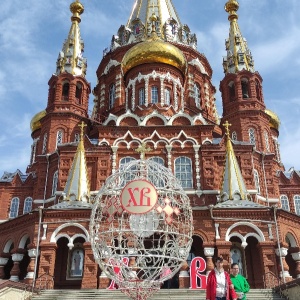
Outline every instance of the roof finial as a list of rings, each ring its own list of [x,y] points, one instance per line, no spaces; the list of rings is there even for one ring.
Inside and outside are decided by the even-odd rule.
[[[72,22],[75,21],[77,21],[79,24],[81,21],[80,15],[84,12],[84,7],[80,2],[79,0],[74,1],[76,2],[71,3],[70,7],[70,11],[74,14],[73,15],[71,18]]]
[[[233,125],[231,124],[226,120],[226,121],[223,125],[225,128],[225,133],[228,138],[230,136],[230,132],[229,127]]]
[[[83,140],[84,130],[84,129],[87,125],[82,121],[78,126],[79,126],[81,130],[80,135],[80,140]]]
[[[140,159],[143,160],[145,159],[145,153],[152,151],[152,149],[151,148],[147,148],[146,145],[145,141],[144,143],[143,141],[141,145],[139,145],[139,146],[135,151],[139,153],[140,153]]]
[[[246,39],[242,36],[237,20],[238,20],[238,16],[237,12],[239,8],[239,3],[235,0],[229,0],[225,5],[225,11],[229,14],[228,19],[230,22],[230,30],[229,37],[226,41],[226,46],[227,56],[223,60],[224,74],[232,73],[236,73],[244,69],[254,73],[254,64],[251,52],[248,47]]]
[[[156,17],[155,12],[153,12],[150,18],[150,21],[152,25],[151,38],[153,39],[157,39],[158,37],[156,29],[157,15]]]

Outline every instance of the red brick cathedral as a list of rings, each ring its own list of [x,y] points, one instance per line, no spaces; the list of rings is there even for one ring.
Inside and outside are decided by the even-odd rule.
[[[80,32],[81,16],[85,7],[77,0],[71,4],[71,28],[56,62],[56,71],[49,79],[48,100],[43,111],[35,115],[31,122],[32,151],[29,165],[25,174],[18,170],[13,173],[5,172],[0,179],[0,278],[34,284],[46,277],[51,280],[53,288],[106,288],[110,282],[94,260],[89,233],[89,220],[95,196],[107,178],[127,162],[145,157],[169,168],[181,183],[190,200],[193,211],[193,244],[188,258],[178,274],[178,280],[173,282],[173,288],[189,288],[189,267],[192,257],[203,257],[207,263],[205,274],[212,270],[214,257],[223,256],[227,268],[233,261],[239,264],[242,274],[247,277],[252,289],[268,286],[279,278],[286,281],[300,277],[300,174],[294,171],[286,172],[281,161],[278,140],[280,123],[276,114],[267,109],[264,99],[261,76],[254,68],[254,61],[249,47],[238,26],[238,13],[239,3],[235,0],[229,0],[225,6],[229,22],[229,35],[226,41],[226,56],[223,61],[224,77],[219,86],[222,97],[222,118],[218,114],[215,102],[216,89],[212,83],[212,69],[206,57],[197,51],[197,38],[181,20],[171,0],[153,0],[151,6],[147,0],[137,0],[126,26],[121,26],[112,39],[110,48],[106,50],[96,72],[97,85],[92,88],[86,78],[87,60],[83,55],[84,44]],[[92,115],[88,114],[88,104],[93,106]]]

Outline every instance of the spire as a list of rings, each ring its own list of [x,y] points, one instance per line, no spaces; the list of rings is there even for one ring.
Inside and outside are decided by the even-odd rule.
[[[136,0],[130,17],[127,23],[127,27],[130,27],[131,22],[136,19],[139,19],[146,25],[153,14],[159,17],[160,21],[160,27],[161,25],[160,31],[163,32],[163,26],[169,19],[173,19],[177,22],[178,26],[182,26],[180,20],[173,4],[171,0]]]
[[[226,146],[226,159],[224,172],[223,177],[223,182],[220,194],[221,194],[221,201],[234,200],[247,200],[249,197],[240,168],[237,161],[232,145],[230,138],[229,126],[232,126],[226,121],[224,125],[226,132],[227,141]]]
[[[254,73],[254,64],[251,52],[248,47],[246,39],[242,36],[237,20],[238,20],[238,16],[237,12],[239,8],[239,3],[235,0],[229,0],[225,5],[225,11],[229,14],[228,19],[230,22],[230,28],[229,37],[226,41],[226,46],[227,56],[223,60],[224,74],[232,73],[236,73],[244,69]]]
[[[83,121],[82,123],[78,125],[81,128],[80,139],[75,156],[71,169],[69,173],[67,182],[64,191],[63,195],[61,199],[63,201],[74,201],[89,202],[89,198],[90,196],[86,162],[84,144],[84,140],[83,142],[84,137],[83,133],[84,131],[84,127],[87,126]]]
[[[60,51],[57,61],[57,65],[56,76],[64,72],[67,72],[74,75],[78,75],[85,76],[86,72],[87,64],[86,58],[83,58],[84,47],[84,43],[81,37],[79,24],[81,21],[80,15],[84,12],[84,6],[77,0],[70,5],[70,10],[73,14],[71,18],[72,22],[68,37],[64,42],[62,51]]]

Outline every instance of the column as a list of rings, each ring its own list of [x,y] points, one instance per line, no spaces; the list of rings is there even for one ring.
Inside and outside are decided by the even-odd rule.
[[[111,148],[113,152],[112,157],[112,174],[114,174],[116,170],[117,163],[116,162],[116,158],[118,147],[119,146],[112,146]]]
[[[18,282],[19,281],[19,277],[20,271],[19,264],[22,260],[24,256],[24,254],[19,253],[16,253],[12,254],[12,259],[14,264],[12,269],[10,273],[11,276],[10,279],[12,281]]]
[[[81,288],[84,289],[90,288],[95,289],[97,288],[97,278],[98,264],[94,261],[94,257],[90,242],[86,242],[83,244],[84,252],[84,267]]]
[[[276,254],[279,259],[279,262],[280,276],[281,278],[284,277],[286,281],[287,279],[288,281],[292,278],[291,277],[289,273],[289,267],[286,262],[285,258],[288,252],[288,249],[283,247],[279,249],[277,249],[275,250]],[[283,269],[282,271],[281,262],[280,260],[282,260]]]
[[[30,258],[30,262],[27,268],[27,274],[24,280],[25,283],[31,285],[33,282],[34,277],[35,265],[36,255],[38,255],[36,248],[32,248],[28,250],[28,255]],[[32,246],[34,246],[33,244]]]
[[[0,259],[0,279],[4,279],[5,277],[5,275],[4,268],[7,263],[9,259],[10,254],[8,253],[2,253]]]
[[[296,262],[296,268],[295,272],[298,280],[299,277],[300,279],[300,252],[296,252],[298,253],[292,253],[292,257]]]
[[[213,254],[214,256],[214,248],[212,247],[205,247],[204,249],[204,253],[206,257],[206,274],[207,276],[210,272],[210,271],[214,269]]]
[[[168,145],[165,146],[167,151],[168,167],[171,171],[172,169],[172,153],[171,155],[172,146]]]

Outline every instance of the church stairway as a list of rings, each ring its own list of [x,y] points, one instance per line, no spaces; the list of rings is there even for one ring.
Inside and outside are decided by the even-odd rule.
[[[129,299],[128,297],[119,291],[102,290],[92,289],[87,289],[85,290],[44,290],[38,295],[34,295],[31,299],[38,300],[74,300],[78,299],[83,300],[87,299],[108,300],[116,300]],[[196,300],[205,300],[205,291],[201,290],[175,289],[162,289],[153,295],[150,299],[153,300]],[[247,296],[247,300],[274,300],[287,299],[285,298],[281,298],[279,294],[274,293],[271,289],[251,289]]]

